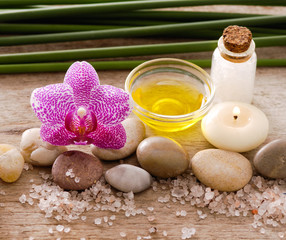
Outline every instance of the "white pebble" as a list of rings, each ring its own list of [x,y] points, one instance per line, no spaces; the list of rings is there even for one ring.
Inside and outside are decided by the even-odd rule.
[[[41,166],[48,166],[52,165],[55,160],[62,152],[67,151],[67,148],[63,146],[55,146],[43,141],[40,136],[40,128],[33,128],[27,130],[23,132],[21,139],[20,146],[20,150],[26,162],[34,165]]]

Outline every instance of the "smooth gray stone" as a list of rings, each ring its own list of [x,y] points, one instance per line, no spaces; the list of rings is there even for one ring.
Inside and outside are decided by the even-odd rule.
[[[277,178],[286,178],[286,139],[278,139],[273,141],[272,141],[267,144],[260,149],[256,154],[253,161],[254,165],[254,166],[259,173],[264,176],[267,177],[276,179]]]
[[[133,193],[137,193],[145,190],[151,186],[152,182],[152,177],[148,172],[141,168],[128,164],[121,164],[119,165],[114,167],[105,172],[105,177],[106,181],[113,187],[123,192],[128,192],[132,191]]]

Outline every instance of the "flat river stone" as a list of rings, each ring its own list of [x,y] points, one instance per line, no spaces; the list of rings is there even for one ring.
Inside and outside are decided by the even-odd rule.
[[[91,150],[93,154],[103,160],[110,160],[110,161],[124,158],[130,155],[134,152],[135,152],[138,145],[144,138],[145,136],[145,127],[143,123],[139,120],[135,118],[128,118],[122,122],[122,124],[126,132],[127,139],[125,145],[120,149],[105,149],[97,147],[98,146],[91,145]]]
[[[286,139],[279,139],[272,141],[261,148],[256,154],[253,161],[254,165],[254,166],[258,172],[262,175],[267,177],[276,179],[277,178],[286,178]]]
[[[181,174],[186,171],[189,166],[189,161],[188,154],[180,144],[173,140],[169,138],[158,136],[154,136],[145,139],[140,143],[137,149],[137,158],[141,166],[147,171],[153,175],[159,177],[164,178],[175,177]]]
[[[152,182],[152,177],[148,172],[141,168],[128,164],[121,164],[117,166],[112,168],[107,171],[106,170],[105,177],[106,181],[113,187],[123,192],[128,192],[132,191],[134,193],[140,192],[145,190],[151,186]]]
[[[80,151],[66,151],[58,156],[55,161],[52,168],[52,174],[54,182],[64,189],[69,190],[83,190],[91,186],[102,176],[103,172],[103,167],[100,161],[97,157],[91,155]]]
[[[219,149],[206,149],[199,152],[195,154],[191,160],[191,167],[193,172],[200,182],[213,189],[221,191],[225,191],[229,192],[238,190],[244,187],[250,180],[252,176],[252,168],[249,160],[242,155],[238,153]]]

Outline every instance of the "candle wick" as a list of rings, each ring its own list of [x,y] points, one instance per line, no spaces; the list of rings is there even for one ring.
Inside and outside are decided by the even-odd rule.
[[[236,115],[233,116],[235,121],[236,120],[238,119],[238,116]]]

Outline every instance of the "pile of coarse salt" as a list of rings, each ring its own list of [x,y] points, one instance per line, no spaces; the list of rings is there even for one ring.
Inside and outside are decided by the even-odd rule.
[[[266,225],[275,227],[286,223],[286,197],[283,189],[286,185],[285,180],[267,180],[259,176],[254,176],[249,183],[242,189],[236,192],[220,192],[216,190],[212,190],[199,182],[190,171],[174,179],[160,180],[155,179],[152,185],[153,191],[163,191],[165,195],[158,197],[158,202],[165,204],[172,202],[184,205],[187,204],[201,208],[208,208],[210,213],[223,214],[227,216],[246,216],[250,214],[254,215],[254,220],[252,224],[253,228],[260,228],[260,233],[264,234]],[[53,217],[59,221],[64,220],[69,222],[76,219],[86,220],[86,216],[81,215],[85,212],[90,210],[99,211],[124,212],[126,217],[138,215],[147,215],[146,210],[139,208],[138,210],[135,205],[134,195],[132,192],[126,193],[119,192],[113,193],[110,186],[103,177],[91,187],[82,192],[74,191],[65,191],[54,183],[50,174],[40,173],[44,181],[41,185],[32,184],[29,195],[22,194],[19,200],[22,203],[28,203],[33,206],[34,200],[38,200],[38,205],[41,210],[45,212],[45,218]],[[95,225],[106,224],[111,227],[115,218],[115,214],[110,217],[97,218],[93,221]],[[183,227],[181,239],[189,239],[195,234],[196,228]],[[149,235],[144,237],[138,236],[137,239],[152,239],[150,233],[154,234],[158,231],[151,228]],[[197,213],[201,219],[207,218],[207,214],[203,210],[197,210]],[[176,217],[183,217],[187,215],[186,211],[176,211]],[[147,210],[152,213],[155,209],[149,205]],[[278,233],[279,238],[284,238],[284,231]],[[147,216],[150,222],[154,221],[154,216]],[[121,231],[120,235],[123,239],[127,234]],[[167,231],[162,231],[163,236],[167,236]]]
[[[170,191],[170,196],[166,195],[158,198],[158,201],[164,203],[169,203],[168,199],[173,202],[178,202],[183,205],[187,203],[200,208],[208,208],[210,213],[223,214],[227,216],[245,216],[252,214],[254,218],[252,225],[253,228],[260,228],[260,233],[264,234],[266,231],[263,227],[266,225],[276,227],[286,223],[286,181],[281,179],[279,180],[267,180],[260,176],[253,176],[250,182],[242,189],[236,192],[220,192],[216,190],[212,191],[211,189],[200,183],[192,173],[188,172],[174,179],[161,180],[153,183],[153,190],[157,192],[159,185],[167,186]],[[203,219],[207,217],[200,209],[197,212],[200,218]],[[284,233],[279,231],[278,235],[280,238],[284,238]]]

